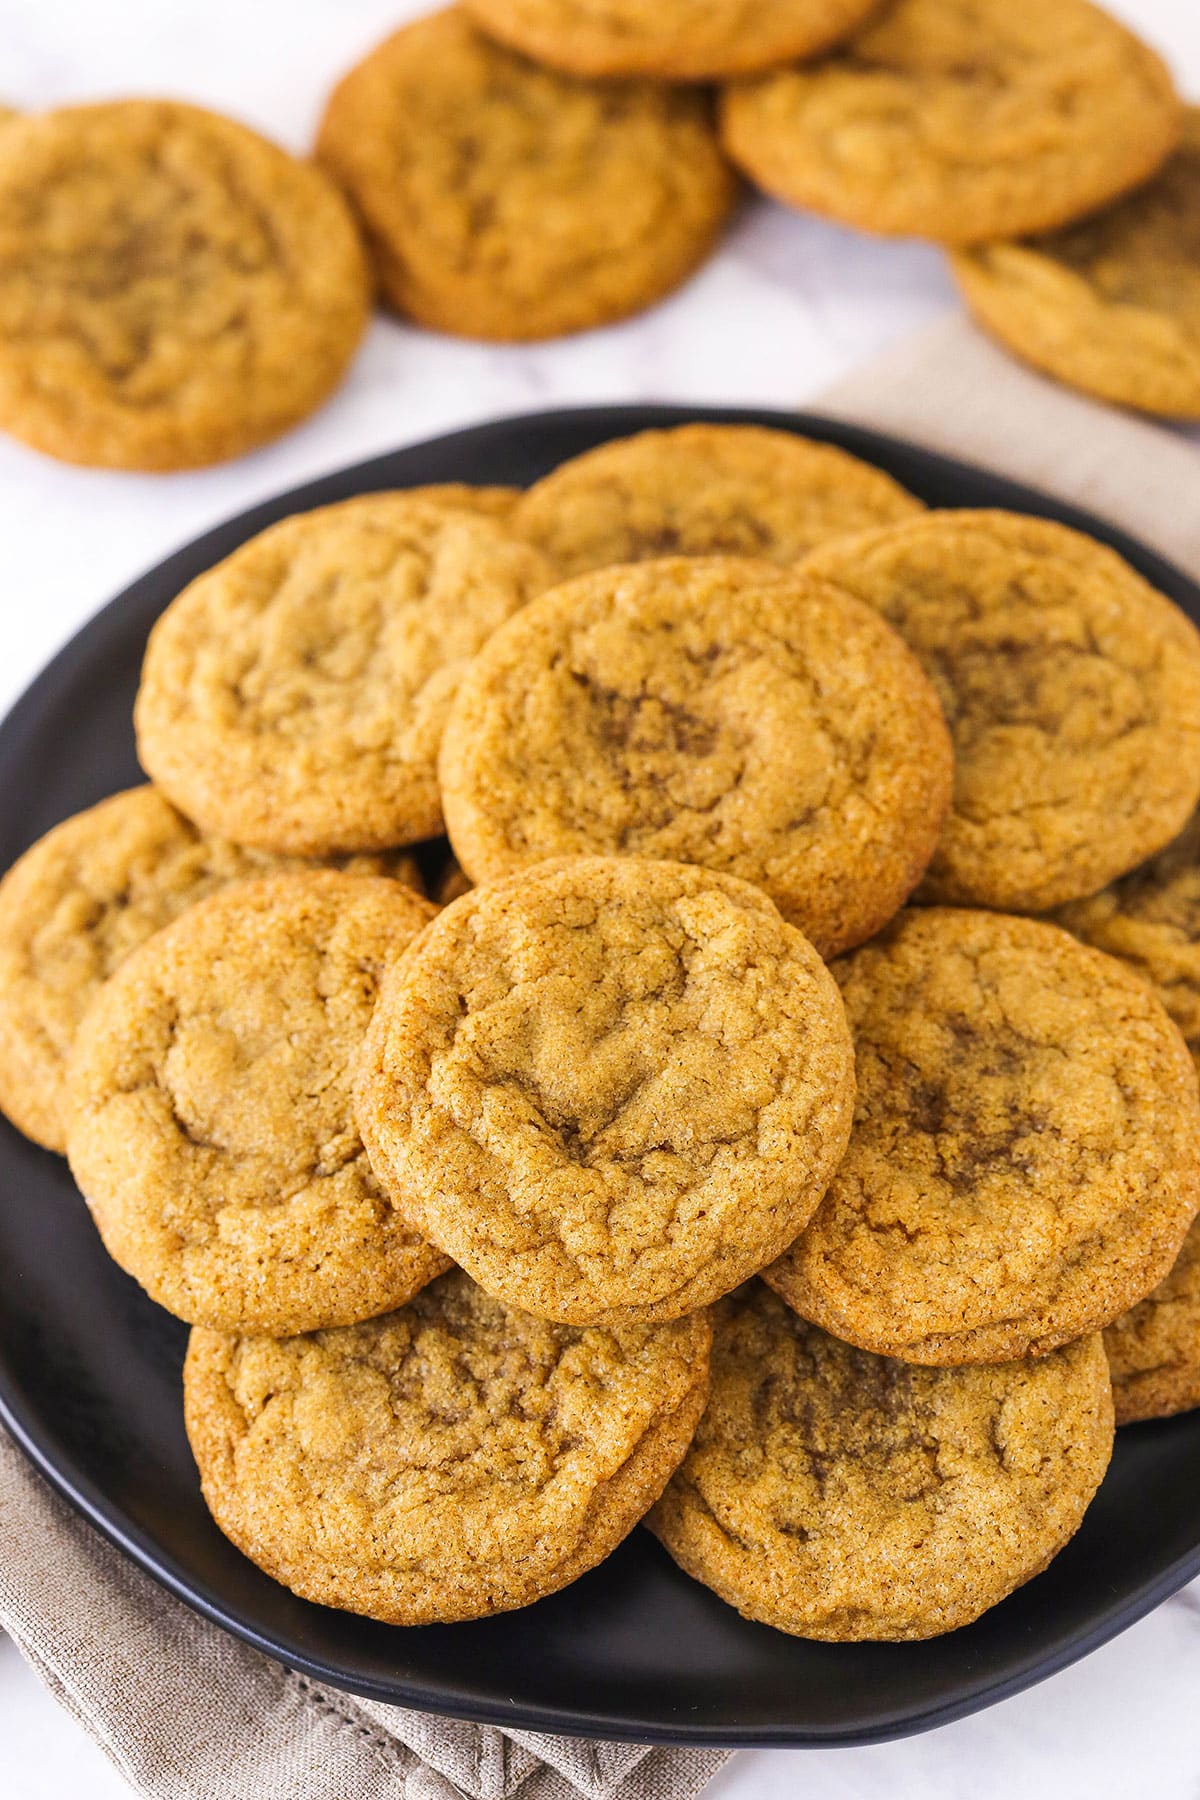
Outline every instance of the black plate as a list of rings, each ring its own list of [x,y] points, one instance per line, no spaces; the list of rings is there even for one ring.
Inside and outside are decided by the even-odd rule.
[[[868,1743],[940,1724],[1020,1690],[1100,1645],[1200,1572],[1200,1413],[1121,1432],[1111,1470],[1078,1535],[1047,1572],[969,1628],[923,1646],[821,1646],[747,1622],[676,1570],[648,1533],[637,1531],[601,1569],[532,1608],[482,1622],[401,1631],[305,1603],[270,1581],[223,1539],[204,1510],[181,1418],[180,1369],[186,1334],[107,1259],[63,1163],[0,1123],[0,1415],[37,1465],[79,1510],[157,1579],[211,1619],[293,1667],[362,1695],[487,1722],[628,1739],[738,1745]],[[268,524],[288,514],[375,489],[446,480],[524,484],[592,444],[639,429],[702,417],[796,429],[866,456],[933,505],[1005,507],[1056,518],[1107,540],[1200,622],[1200,591],[1173,568],[1098,520],[1009,482],[873,433],[803,415],[658,407],[572,410],[496,422],[378,458],[283,495],[210,532],[135,582],[84,629],[35,682],[0,728],[0,868],[56,821],[139,779],[130,716],[144,642],[153,620],[184,584]]]

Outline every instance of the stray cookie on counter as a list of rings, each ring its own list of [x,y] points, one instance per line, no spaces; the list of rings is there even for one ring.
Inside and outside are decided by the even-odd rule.
[[[231,120],[180,102],[129,100],[63,109],[11,120],[0,135],[0,427],[34,448],[69,462],[134,470],[182,470],[239,455],[292,427],[322,403],[342,379],[367,323],[371,287],[364,253],[350,211],[325,174]]]
[[[435,329],[483,339],[520,340],[550,337],[608,323],[648,306],[683,282],[708,257],[733,206],[739,184],[718,145],[708,95],[647,82],[593,83],[565,78],[491,42],[456,7],[417,20],[386,40],[342,80],[330,99],[317,144],[317,157],[344,188],[363,221],[383,293],[398,310]]]

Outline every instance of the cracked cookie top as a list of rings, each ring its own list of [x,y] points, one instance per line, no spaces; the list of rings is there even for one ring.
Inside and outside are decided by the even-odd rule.
[[[857,1051],[858,1101],[850,1147],[808,1229],[765,1276],[802,1316],[867,1349],[927,1364],[990,1362],[1045,1351],[1112,1322],[1167,1274],[1200,1202],[1200,1094],[1188,1050],[1159,1002],[1139,976],[1050,924],[991,913],[934,908],[904,913],[880,938],[834,967]]]
[[[1116,403],[1175,417],[1200,418],[1200,108],[1187,108],[1183,141],[1152,181],[1095,216],[1051,234],[1021,242],[989,244],[954,256],[951,267],[976,317],[1014,352],[1058,378]]]
[[[766,6],[759,0],[466,0],[466,9],[487,32],[532,58],[576,75],[599,77],[643,75],[659,79],[703,82],[755,72],[783,62],[819,54],[852,32],[881,0],[773,0]]]
[[[66,1063],[78,1025],[95,993],[132,950],[198,900],[230,882],[306,864],[240,848],[224,839],[206,836],[149,786],[120,793],[61,823],[30,848],[0,883],[0,1106],[21,1130],[49,1149],[65,1149],[67,1098]],[[344,859],[348,872],[391,876],[420,892],[420,874],[414,859],[404,851]]]
[[[94,1000],[78,1033],[70,1065],[69,1159],[109,1253],[162,1305],[192,1323],[281,1334],[366,1319],[406,1300],[448,1264],[402,1221],[372,1173],[352,1115],[351,1075],[386,963],[409,943],[436,909],[396,882],[332,872],[312,872],[239,883],[203,900],[128,956]]]
[[[418,490],[368,495],[286,519],[258,535],[195,581],[167,609],[150,635],[135,711],[139,755],[146,770],[171,798],[206,829],[270,851],[315,855],[415,843],[442,829],[435,762],[447,713],[463,670],[491,632],[547,583],[548,573],[537,551],[513,539],[497,521]]]
[[[357,1118],[374,1167],[400,1212],[491,1292],[546,1317],[579,1324],[677,1317],[727,1291],[783,1248],[806,1223],[845,1147],[853,1105],[853,1058],[837,988],[809,943],[750,885],[683,865],[577,857],[477,888],[444,910],[389,975],[365,1044],[357,1087]]]
[[[415,21],[383,42],[335,89],[321,127],[316,154],[349,194],[365,225],[383,292],[396,307],[436,329],[487,339],[537,339],[592,327],[643,308],[678,285],[708,255],[735,199],[737,181],[720,151],[706,94],[646,82],[590,83],[566,78],[490,41],[455,7]]]
[[[1054,920],[1080,939],[1128,964],[1149,981],[1181,1031],[1199,1067],[1200,1063],[1200,812],[1196,812],[1176,839],[1154,856],[1097,893],[1062,906],[1054,912]]]
[[[798,1636],[832,1641],[925,1639],[965,1625],[1040,1571],[1073,1535],[1108,1466],[1113,1440],[1113,1408],[1104,1349],[1094,1334],[1038,1360],[956,1369],[919,1369],[855,1349],[800,1321],[757,1281],[714,1308],[711,1397],[690,1450],[648,1522],[681,1567],[747,1616]]]
[[[896,0],[836,52],[816,65],[774,71],[726,90],[722,122],[725,147],[756,183],[786,202],[829,215],[866,230],[957,244],[980,243],[1056,227],[1093,210],[1151,177],[1179,140],[1181,108],[1165,65],[1150,49],[1105,12],[1078,0]]]
[[[404,1625],[465,1619],[522,1606],[564,1586],[608,1555],[650,1507],[686,1449],[706,1397],[711,1328],[704,1312],[664,1325],[580,1330],[548,1323],[491,1298],[457,1270],[427,1287],[403,1308],[368,1323],[278,1341],[195,1330],[184,1375],[187,1428],[208,1504],[222,1530],[262,1568],[305,1598]]]
[[[1181,829],[1200,796],[1200,635],[1179,608],[1147,584],[1120,556],[1089,537],[1050,521],[998,511],[941,512],[820,547],[801,568],[876,607],[912,648],[938,693],[955,744],[954,802],[919,895],[921,899],[1038,912],[1094,891],[1156,851]]]
[[[531,488],[515,511],[513,528],[543,551],[562,579],[608,565],[676,555],[738,555],[791,565],[824,540],[922,513],[923,505],[882,471],[839,449],[782,431],[750,426],[694,424],[617,439],[565,462]]]
[[[131,469],[181,469],[232,457],[282,432],[313,410],[341,379],[367,322],[370,277],[347,205],[324,174],[231,120],[176,102],[134,100],[64,109],[9,122],[0,137],[0,426],[34,447],[71,462]]]
[[[1117,1424],[1127,1424],[1143,1419],[1168,1416],[1200,1406],[1200,1223],[1193,1223],[1171,1270],[1151,1293],[1106,1329],[1103,1335],[1111,1372]]]
[[[923,874],[951,795],[951,751],[938,700],[911,653],[871,608],[827,585],[766,563],[730,558],[674,558],[594,571],[546,594],[491,639],[464,678],[443,744],[440,773],[446,822],[459,861],[473,880],[483,881],[551,856],[596,852],[693,862],[757,883],[826,956],[864,939],[891,917]]]

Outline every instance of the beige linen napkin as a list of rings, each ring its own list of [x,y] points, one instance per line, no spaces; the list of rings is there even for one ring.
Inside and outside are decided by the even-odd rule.
[[[158,1800],[446,1800],[692,1800],[722,1763],[725,1753],[597,1743],[479,1727],[351,1698],[290,1672],[207,1623],[143,1575],[74,1515],[0,1432],[0,1620],[50,1690],[94,1738],[140,1793]],[[901,344],[815,402],[825,412],[875,426],[1044,488],[1118,523],[1200,577],[1200,451],[1186,436],[1076,397],[1013,363],[961,320],[953,319]]]

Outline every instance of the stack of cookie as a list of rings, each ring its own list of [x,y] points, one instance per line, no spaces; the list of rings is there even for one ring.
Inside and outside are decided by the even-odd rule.
[[[135,715],[140,754],[153,783],[58,826],[0,884],[0,1103],[21,1128],[67,1155],[108,1251],[155,1299],[194,1327],[185,1372],[186,1418],[210,1511],[233,1542],[297,1594],[400,1624],[466,1619],[531,1602],[588,1570],[645,1517],[681,1566],[754,1619],[813,1638],[918,1638],[962,1626],[1042,1568],[1080,1524],[1123,1422],[1200,1404],[1200,1096],[1190,1042],[1200,1037],[1200,636],[1114,552],[1061,525],[1000,512],[931,512],[882,473],[829,446],[750,427],[695,425],[604,444],[520,492],[446,487],[367,495],[275,524],[183,590],[151,633]]]

